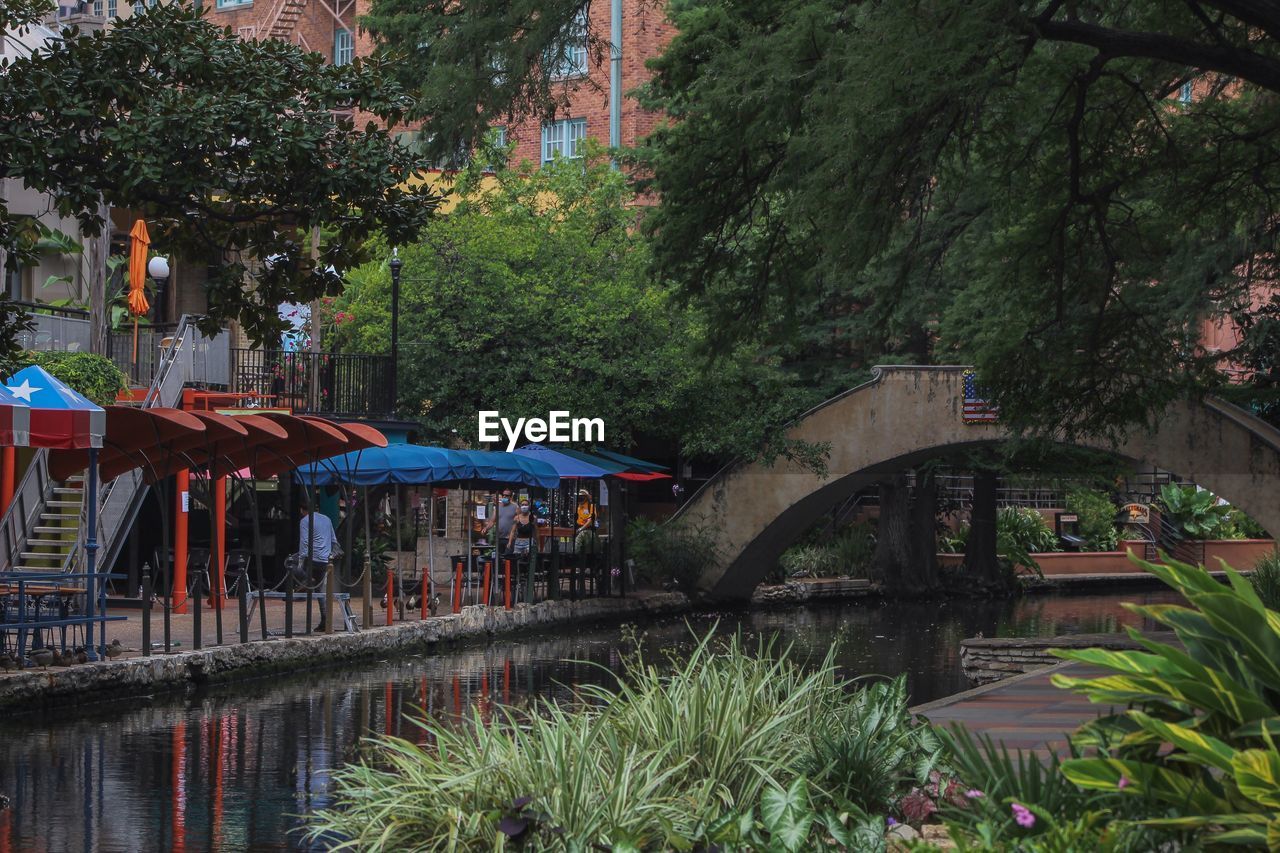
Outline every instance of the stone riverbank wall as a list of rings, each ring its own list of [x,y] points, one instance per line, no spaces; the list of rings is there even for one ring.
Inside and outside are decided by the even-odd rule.
[[[977,685],[986,684],[1037,669],[1062,663],[1062,659],[1052,654],[1051,649],[1070,649],[1101,648],[1113,650],[1137,649],[1141,647],[1126,635],[1112,634],[1081,634],[1044,638],[970,638],[961,642],[961,660],[963,672],[970,681]],[[1154,633],[1146,636],[1161,642],[1172,642],[1172,633]]]
[[[655,593],[631,597],[549,601],[507,609],[476,606],[463,608],[462,613],[367,629],[358,633],[323,634],[222,646],[174,654],[83,664],[68,668],[30,669],[0,677],[0,709],[33,711],[51,703],[64,704],[180,690],[192,685],[222,682],[392,656],[445,643],[478,640],[494,635],[541,629],[557,625],[643,620],[686,611],[690,601],[680,593]]]

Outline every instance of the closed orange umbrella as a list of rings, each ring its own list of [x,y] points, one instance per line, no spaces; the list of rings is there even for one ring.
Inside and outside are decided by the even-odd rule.
[[[138,318],[146,314],[150,307],[145,294],[145,285],[150,239],[144,219],[137,219],[130,233],[131,243],[129,267],[130,281],[127,302],[129,312],[134,318],[134,346],[133,359],[135,363],[137,356]]]

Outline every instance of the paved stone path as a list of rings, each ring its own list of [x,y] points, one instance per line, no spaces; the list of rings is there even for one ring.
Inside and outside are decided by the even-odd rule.
[[[1080,725],[1109,710],[1103,706],[1095,705],[1082,695],[1055,687],[1049,679],[1053,673],[1068,673],[1074,676],[1094,676],[1103,674],[1102,670],[1074,663],[1064,663],[984,686],[912,709],[938,726],[948,727],[959,722],[971,731],[989,735],[1012,749],[1031,750],[1043,755],[1055,752],[1062,756],[1067,755],[1067,735]]]

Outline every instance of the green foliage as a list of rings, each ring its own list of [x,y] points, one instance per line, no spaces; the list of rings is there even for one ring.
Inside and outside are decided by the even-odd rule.
[[[111,360],[103,356],[84,352],[49,351],[45,352],[26,352],[22,354],[22,361],[41,367],[99,406],[115,404],[118,393],[128,389],[127,378]]]
[[[810,401],[789,393],[785,376],[769,357],[746,344],[709,371],[692,355],[706,331],[697,314],[681,307],[648,273],[649,251],[634,228],[633,195],[624,176],[589,145],[583,160],[560,160],[531,173],[505,167],[485,181],[474,166],[459,179],[459,207],[426,228],[422,242],[398,247],[403,264],[400,327],[402,353],[399,389],[403,415],[417,419],[428,441],[476,440],[478,410],[500,410],[506,418],[546,417],[549,410],[567,410],[581,417],[604,417],[608,444],[624,447],[636,431],[680,441],[686,454],[801,456],[809,447],[784,440],[779,429]],[[385,261],[351,271],[345,293],[333,305],[341,317],[336,340],[356,351],[385,353],[390,331],[390,274]]]
[[[1204,540],[1224,538],[1231,528],[1231,506],[1220,503],[1216,495],[1206,490],[1198,489],[1194,486],[1181,486],[1174,484],[1167,484],[1161,487],[1160,506],[1162,511],[1180,532],[1191,538]]]
[[[835,802],[837,793],[801,773],[815,743],[863,723],[855,694],[838,678],[831,656],[808,672],[764,644],[749,655],[737,637],[721,648],[708,637],[699,642],[689,659],[667,674],[632,659],[618,687],[583,686],[584,706],[544,703],[531,714],[500,707],[495,721],[486,723],[477,712],[459,725],[420,720],[428,747],[390,736],[376,739],[372,756],[335,772],[333,804],[309,817],[311,839],[342,837],[348,850],[487,849],[513,842],[535,849],[691,850],[701,848],[792,850],[882,848],[883,820],[856,815]],[[895,688],[860,707],[906,723],[905,694]],[[912,767],[920,759],[908,752],[903,763]]]
[[[1015,558],[1030,554],[1052,552],[1060,550],[1057,536],[1042,515],[1032,507],[1002,507],[997,513],[997,549],[1000,554]]]
[[[783,578],[798,576],[823,577],[831,576],[868,577],[875,549],[875,533],[869,524],[859,523],[847,526],[828,539],[809,538],[788,548],[778,561]]]
[[[0,293],[0,376],[7,377],[23,366],[24,354],[19,339],[21,335],[34,330],[34,321],[28,313],[13,302],[7,293]]]
[[[713,533],[705,529],[692,527],[688,522],[677,520],[659,523],[642,517],[629,521],[626,540],[630,558],[635,560],[639,576],[649,583],[674,583],[680,590],[689,591],[696,589],[698,580],[706,567],[714,562],[717,548]]]
[[[835,0],[725,0],[671,5],[678,34],[658,61],[643,102],[674,119],[652,135],[639,155],[662,202],[647,222],[658,268],[708,311],[720,341],[767,338],[784,346],[800,319],[823,301],[848,305],[837,341],[853,339],[865,353],[884,352],[903,361],[974,362],[1007,424],[1058,437],[1124,431],[1192,388],[1222,383],[1215,370],[1223,357],[1195,345],[1205,318],[1257,313],[1250,291],[1276,247],[1280,143],[1272,133],[1279,43],[1256,33],[1280,31],[1280,11],[1272,4],[1006,2],[1001,0],[849,4]],[[1193,85],[1191,104],[1176,102],[1186,83]],[[1236,191],[1240,173],[1253,178]]]
[[[1249,579],[1256,593],[1267,609],[1280,612],[1280,551],[1273,551],[1258,560]]]
[[[1113,551],[1117,549],[1118,537],[1115,521],[1117,509],[1106,494],[1095,491],[1077,488],[1070,491],[1067,496],[1065,510],[1077,515],[1079,535],[1084,539],[1083,550],[1092,551]]]
[[[1238,539],[1264,539],[1271,538],[1270,534],[1250,516],[1234,506],[1229,514],[1225,538]]]
[[[1152,805],[1141,823],[1146,826],[1195,833],[1205,842],[1272,847],[1280,829],[1280,752],[1276,745],[1280,726],[1280,615],[1267,609],[1248,580],[1228,568],[1229,587],[1218,583],[1202,568],[1171,561],[1164,565],[1134,560],[1180,593],[1190,605],[1126,605],[1129,609],[1175,632],[1180,646],[1156,642],[1128,630],[1144,651],[1058,651],[1061,657],[1110,671],[1101,678],[1054,675],[1054,684],[1085,694],[1096,703],[1129,709],[1087,724],[1072,739],[1077,748],[1098,749],[1097,757],[1074,758],[1063,763],[1063,775],[1082,788],[1124,798],[1147,799]]]
[[[184,2],[153,5],[101,32],[68,32],[36,53],[8,60],[0,93],[0,177],[19,180],[36,192],[49,193],[59,214],[77,219],[84,233],[96,236],[104,225],[104,204],[131,209],[151,222],[154,246],[191,258],[225,257],[208,282],[208,329],[234,318],[257,341],[277,336],[282,326],[275,309],[280,302],[304,302],[339,288],[342,280],[328,268],[349,269],[361,261],[368,236],[379,227],[399,242],[410,238],[439,203],[431,189],[404,183],[424,164],[375,121],[356,127],[352,116],[367,113],[393,125],[411,103],[379,60],[332,67],[319,55],[277,39],[241,40]],[[33,260],[43,235],[0,205],[0,244],[18,260]],[[317,261],[310,260],[309,231],[323,225],[327,235]],[[245,276],[254,259],[278,258],[246,289]]]

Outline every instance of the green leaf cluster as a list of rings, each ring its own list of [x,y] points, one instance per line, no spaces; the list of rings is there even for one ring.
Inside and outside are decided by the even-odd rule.
[[[1158,828],[1197,832],[1206,842],[1274,848],[1280,834],[1280,702],[1280,614],[1266,608],[1248,581],[1226,566],[1230,586],[1221,585],[1204,569],[1172,561],[1164,565],[1134,560],[1183,595],[1189,605],[1128,606],[1130,610],[1174,631],[1181,646],[1151,641],[1132,628],[1129,633],[1144,651],[1059,651],[1061,657],[1109,670],[1102,678],[1054,675],[1054,684],[1086,694],[1092,701],[1130,709],[1086,725],[1072,738],[1077,747],[1097,747],[1098,757],[1074,758],[1063,763],[1064,776],[1083,788],[1148,799],[1157,806],[1142,823]]]
[[[1065,503],[1065,510],[1078,516],[1077,529],[1084,541],[1082,549],[1090,551],[1115,551],[1118,541],[1118,534],[1115,521],[1117,513],[1117,508],[1105,493],[1083,488],[1077,488],[1068,492]]]
[[[1184,486],[1176,484],[1166,484],[1161,487],[1160,504],[1161,510],[1180,532],[1193,539],[1208,539],[1223,538],[1232,526],[1231,516],[1232,508],[1218,499],[1213,493],[1193,486]]]
[[[29,364],[41,367],[99,406],[107,406],[115,403],[118,393],[128,389],[127,376],[107,357],[86,352],[72,352],[51,351],[47,352],[24,352],[21,359]]]

